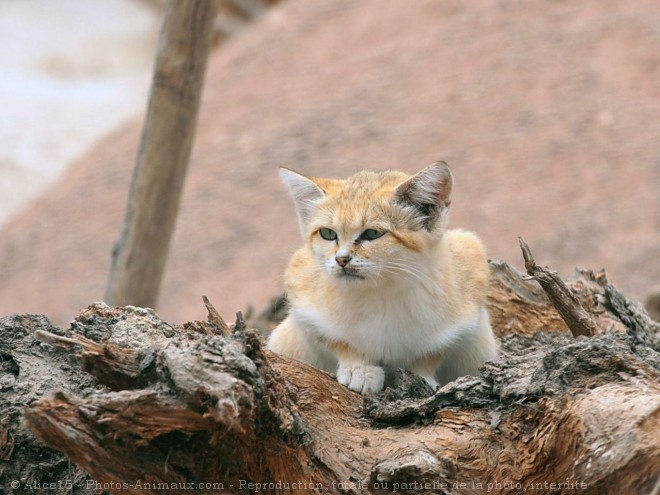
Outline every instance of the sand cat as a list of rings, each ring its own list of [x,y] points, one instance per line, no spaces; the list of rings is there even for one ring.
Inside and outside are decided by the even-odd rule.
[[[285,284],[291,306],[289,315],[271,334],[268,345],[271,350],[334,373],[341,384],[363,394],[378,393],[384,386],[384,367],[403,368],[419,374],[435,388],[463,375],[477,374],[481,365],[497,355],[497,347],[485,305],[489,273],[483,245],[476,235],[465,231],[445,229],[454,177],[445,163],[437,162],[413,176],[394,171],[377,173],[362,171],[344,180],[305,177],[291,170],[280,168],[280,176],[293,197],[304,244],[292,257],[285,274]]]

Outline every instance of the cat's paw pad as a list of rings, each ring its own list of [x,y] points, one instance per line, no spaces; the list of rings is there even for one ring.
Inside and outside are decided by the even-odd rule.
[[[383,390],[385,374],[382,367],[363,364],[340,364],[337,373],[337,379],[339,383],[346,386],[352,390],[364,394],[377,393]]]

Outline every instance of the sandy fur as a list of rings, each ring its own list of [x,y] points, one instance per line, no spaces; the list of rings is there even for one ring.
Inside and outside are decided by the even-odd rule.
[[[337,374],[340,382],[362,393],[378,392],[383,386],[382,366],[401,367],[419,373],[433,385],[441,385],[465,374],[476,374],[483,362],[496,356],[497,348],[485,308],[489,271],[483,245],[476,235],[466,231],[445,229],[452,177],[445,165],[435,164],[412,177],[398,172],[375,173],[361,172],[344,181],[307,178],[285,170],[285,182],[292,191],[305,244],[293,255],[285,274],[285,282],[291,306],[290,315],[272,333],[268,345],[273,350]],[[349,267],[356,277],[345,277],[334,257],[338,254],[352,257]],[[374,241],[361,241],[359,237],[367,228],[387,232]],[[339,236],[333,243],[319,236],[320,228],[331,228]]]

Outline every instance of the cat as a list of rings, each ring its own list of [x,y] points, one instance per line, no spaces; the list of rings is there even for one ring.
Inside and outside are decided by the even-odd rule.
[[[397,171],[379,172],[361,171],[345,180],[306,177],[286,168],[280,168],[280,176],[293,198],[304,245],[292,257],[285,273],[285,283],[290,306],[289,316],[272,331],[267,344],[271,350],[336,374],[338,382],[363,395],[381,392],[385,381],[385,367],[407,369],[419,375],[435,388],[464,375],[476,375],[483,362],[496,358],[498,347],[490,325],[486,306],[489,272],[484,246],[475,234],[461,230],[447,230],[446,224],[454,178],[445,162],[437,162],[412,176]]]

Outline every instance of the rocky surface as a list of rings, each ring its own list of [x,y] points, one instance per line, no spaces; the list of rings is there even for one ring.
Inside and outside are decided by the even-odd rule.
[[[516,247],[519,234],[531,245],[539,264],[550,264],[565,274],[576,265],[607,268],[610,280],[628,294],[642,299],[660,277],[660,149],[656,140],[660,132],[660,11],[653,1],[515,2],[497,0],[475,3],[420,0],[416,3],[344,0],[288,1],[275,8],[216,52],[210,64],[195,148],[158,313],[175,323],[201,317],[205,312],[199,296],[207,294],[223,316],[252,304],[261,305],[280,289],[280,276],[289,255],[300,243],[292,206],[277,178],[276,166],[284,165],[307,173],[342,177],[360,168],[417,170],[440,158],[451,164],[457,182],[450,224],[474,230],[483,236],[492,255],[521,264]],[[60,324],[71,318],[78,308],[103,297],[113,242],[117,239],[142,123],[137,119],[100,142],[50,190],[15,217],[0,231],[0,312],[44,312]]]

